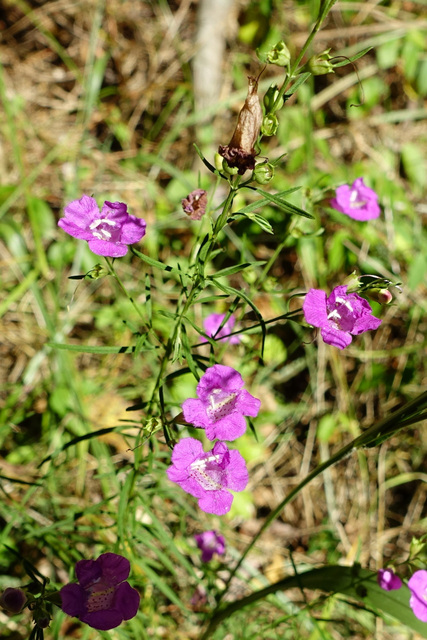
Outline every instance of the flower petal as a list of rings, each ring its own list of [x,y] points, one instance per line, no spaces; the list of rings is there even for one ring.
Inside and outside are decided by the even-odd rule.
[[[118,627],[123,621],[123,617],[119,611],[115,610],[101,610],[97,611],[91,612],[80,617],[80,620],[95,629],[102,630],[108,630]]]
[[[123,257],[128,251],[128,246],[123,244],[115,243],[92,237],[88,240],[88,244],[91,251],[97,255],[108,257]]]
[[[224,490],[208,491],[198,500],[198,507],[207,513],[211,513],[217,515],[224,515],[229,512],[233,499],[233,495],[229,492]]]
[[[123,582],[116,590],[113,603],[115,609],[120,612],[124,620],[128,620],[132,618],[137,614],[140,602],[140,596],[137,590],[131,587],[128,582]]]
[[[328,321],[326,305],[326,293],[322,290],[310,289],[306,295],[303,305],[303,310],[306,322],[316,327],[324,327],[328,326]]]
[[[242,414],[237,412],[234,412],[213,423],[211,422],[205,426],[206,437],[212,441],[216,439],[228,441],[234,440],[241,436],[245,433],[247,426],[246,421]]]
[[[333,346],[343,349],[349,345],[352,341],[352,337],[349,333],[335,329],[331,327],[326,327],[321,329],[321,335],[324,342]]]
[[[186,421],[187,422],[195,426],[204,428],[210,425],[211,421],[207,415],[205,407],[203,403],[198,399],[189,398],[182,405],[183,414]]]
[[[86,608],[87,594],[83,587],[75,583],[71,583],[62,587],[60,594],[62,604],[61,608],[68,615],[76,617],[80,617],[85,614]]]
[[[128,559],[120,555],[113,553],[106,553],[101,555],[100,555],[96,562],[100,565],[103,579],[109,586],[116,586],[128,578],[130,571],[130,563]]]
[[[64,211],[65,217],[68,222],[82,229],[88,229],[91,222],[99,216],[99,209],[95,199],[84,194],[82,198],[74,200],[64,207]]]

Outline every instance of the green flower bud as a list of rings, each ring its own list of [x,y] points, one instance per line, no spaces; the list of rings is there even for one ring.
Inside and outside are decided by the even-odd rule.
[[[261,133],[266,136],[273,136],[277,132],[278,124],[279,124],[278,119],[275,114],[266,114],[263,119],[261,127]]]
[[[347,290],[346,292],[347,294],[356,292],[360,289],[361,285],[360,281],[359,276],[356,275],[356,271],[346,277],[342,283],[343,285],[347,285]]]
[[[257,183],[262,185],[266,184],[271,181],[275,173],[275,169],[273,165],[269,163],[258,163],[255,167],[253,174],[253,178]]]
[[[266,55],[266,59],[268,63],[274,64],[278,66],[284,67],[289,65],[291,57],[290,53],[284,41],[280,41],[271,49],[270,49]]]
[[[271,85],[264,96],[263,100],[265,108],[267,113],[272,109],[275,102],[279,94],[279,90],[277,85]],[[281,98],[275,110],[280,110],[283,106],[284,102],[283,98]]]
[[[329,54],[330,48],[321,53],[313,56],[310,58],[307,64],[308,68],[315,76],[319,75],[323,75],[334,72],[333,64],[330,63],[331,56]]]
[[[215,153],[214,159],[214,163],[215,167],[218,171],[222,171],[223,169],[223,159],[221,155],[219,153]]]

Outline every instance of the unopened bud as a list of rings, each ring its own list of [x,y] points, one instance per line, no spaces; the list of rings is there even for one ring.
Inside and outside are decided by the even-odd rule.
[[[19,588],[14,588],[8,587],[0,596],[0,607],[1,607],[10,613],[16,614],[20,612],[24,606],[27,600],[25,592]]]
[[[284,67],[289,65],[291,57],[289,50],[284,42],[285,41],[279,41],[266,55],[266,59],[270,64],[274,64],[278,66]]]
[[[264,116],[262,123],[261,129],[261,133],[266,136],[274,136],[277,131],[279,123],[276,115],[271,113]]]
[[[253,173],[253,177],[256,182],[263,185],[271,181],[274,176],[275,170],[274,166],[269,163],[261,163],[256,165]]]
[[[373,300],[381,304],[390,304],[393,299],[391,292],[387,289],[371,289],[366,292],[369,297]]]
[[[264,96],[263,100],[265,108],[267,113],[271,111],[276,100],[279,94],[279,90],[277,85],[271,85]],[[284,102],[283,98],[281,98],[275,110],[280,110],[283,106]]]
[[[239,167],[235,166],[230,166],[225,159],[223,159],[222,164],[222,171],[226,174],[230,176],[234,176],[241,172],[239,172]]]
[[[321,53],[313,56],[308,60],[307,66],[314,76],[323,75],[334,72],[334,68],[330,61],[331,57],[329,54],[330,48]]]

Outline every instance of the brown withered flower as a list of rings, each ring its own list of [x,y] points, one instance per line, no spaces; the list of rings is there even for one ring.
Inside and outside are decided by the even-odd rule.
[[[244,104],[239,114],[236,127],[232,137],[228,145],[219,145],[218,152],[226,161],[230,168],[237,167],[240,175],[244,174],[246,170],[253,170],[255,166],[255,158],[256,154],[254,146],[259,134],[262,121],[262,110],[257,92],[258,84],[258,80],[252,77],[248,77],[248,93]]]
[[[190,193],[187,197],[182,200],[182,206],[185,213],[193,220],[200,220],[204,214],[206,210],[207,202],[207,192],[202,189],[196,189]]]

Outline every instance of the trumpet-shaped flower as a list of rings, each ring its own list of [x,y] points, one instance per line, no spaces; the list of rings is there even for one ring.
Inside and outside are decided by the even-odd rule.
[[[347,185],[342,185],[337,188],[335,197],[330,202],[331,207],[347,215],[353,219],[360,221],[365,221],[379,217],[380,213],[380,208],[378,204],[378,196],[375,191],[368,187],[364,183],[363,178],[357,178],[351,186]]]
[[[321,335],[324,342],[342,349],[349,345],[352,341],[352,335],[357,335],[369,330],[377,329],[381,323],[381,320],[372,315],[372,309],[366,300],[355,293],[346,294],[347,285],[341,285],[334,288],[328,298],[323,290],[312,289],[306,294],[303,306],[303,310],[306,322],[321,329]]]
[[[243,389],[244,383],[242,378],[238,372],[230,367],[222,365],[215,365],[206,370],[205,374],[201,377],[197,387],[197,399],[191,398],[186,400],[182,406],[185,420],[197,427],[205,429],[206,437],[210,440],[217,439],[231,441],[243,435],[246,430],[246,421],[244,416],[257,417],[261,402]]]
[[[197,546],[202,551],[201,558],[202,562],[209,562],[215,553],[222,556],[225,552],[225,541],[223,536],[219,534],[214,530],[210,530],[194,536]]]
[[[62,610],[69,615],[77,617],[91,627],[100,630],[107,630],[115,628],[125,620],[133,618],[137,613],[140,600],[139,593],[126,582],[130,569],[130,563],[126,558],[114,553],[104,553],[96,560],[82,560],[77,563],[75,569],[79,584],[73,583],[64,586],[60,592],[62,603]]]
[[[64,209],[65,216],[58,221],[58,225],[71,236],[87,241],[90,249],[94,254],[110,257],[122,257],[128,252],[128,245],[138,242],[145,235],[146,225],[144,220],[128,213],[126,204],[119,202],[104,202],[101,213],[94,198],[84,195],[80,199],[72,201]]]
[[[393,570],[389,569],[379,569],[377,576],[377,582],[381,588],[387,591],[400,589],[402,585],[402,581],[399,576],[396,575]]]
[[[244,490],[248,482],[248,473],[244,459],[237,450],[229,450],[225,442],[217,442],[210,451],[204,452],[202,445],[199,441],[193,438],[184,438],[175,445],[171,456],[172,464],[167,470],[167,474],[170,480],[178,484],[184,491],[197,498],[200,509],[208,513],[223,515],[229,512],[234,497],[229,490],[240,491]]]
[[[411,595],[409,603],[414,615],[420,620],[427,623],[427,570],[417,570],[408,581],[408,586],[411,592]]]
[[[203,325],[207,335],[218,340],[232,344],[238,344],[240,340],[239,336],[224,337],[233,332],[236,319],[232,314],[220,329],[221,324],[225,318],[227,314],[219,314],[213,313],[205,318]]]

